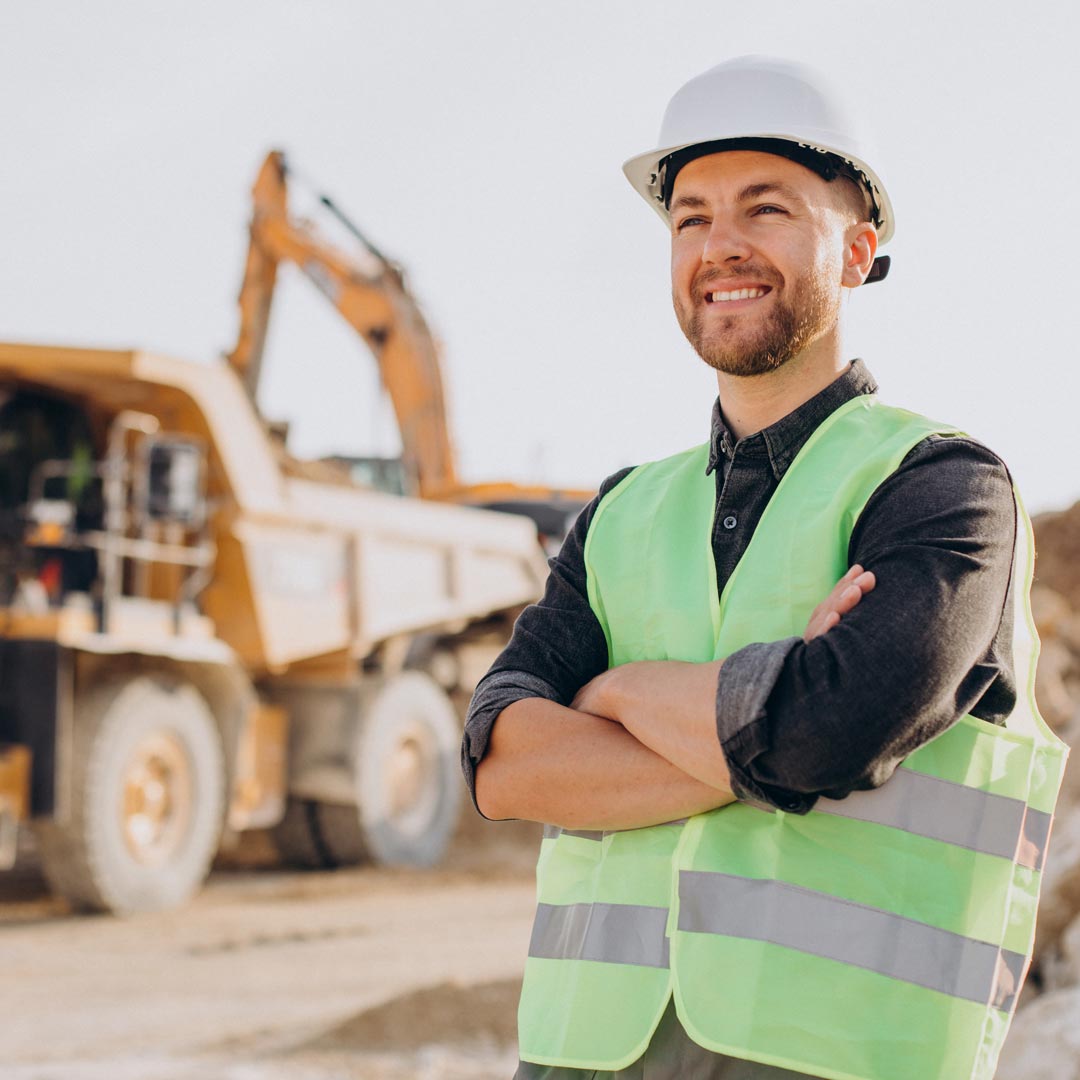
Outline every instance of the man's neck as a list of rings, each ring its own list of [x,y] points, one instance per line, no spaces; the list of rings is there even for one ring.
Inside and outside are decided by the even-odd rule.
[[[722,415],[726,425],[736,441],[769,427],[822,391],[846,370],[849,362],[842,360],[838,349],[814,354],[813,350],[806,350],[774,371],[755,376],[735,376],[718,371],[717,377]]]

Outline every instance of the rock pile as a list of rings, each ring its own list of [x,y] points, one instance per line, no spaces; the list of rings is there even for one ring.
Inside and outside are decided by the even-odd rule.
[[[1067,511],[1041,515],[1034,520],[1036,536],[1036,579],[1032,594],[1033,612],[1042,643],[1035,693],[1044,718],[1075,751],[1066,771],[1044,873],[1034,962],[996,1074],[997,1080],[1080,1080],[1080,761],[1080,663],[1080,502]]]

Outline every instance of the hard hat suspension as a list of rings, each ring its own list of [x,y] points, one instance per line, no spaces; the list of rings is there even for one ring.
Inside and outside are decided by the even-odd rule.
[[[734,151],[752,151],[768,153],[784,157],[809,169],[828,183],[842,177],[850,180],[869,196],[872,222],[878,228],[882,223],[882,216],[871,181],[857,166],[836,154],[811,145],[782,139],[743,137],[704,142],[682,148],[662,158],[650,185],[653,196],[669,210],[675,178],[681,169],[695,159],[715,153]]]

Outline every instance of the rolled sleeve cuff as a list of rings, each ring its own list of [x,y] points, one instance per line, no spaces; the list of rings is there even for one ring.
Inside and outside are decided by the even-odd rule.
[[[802,642],[801,638],[793,637],[773,642],[751,644],[732,654],[725,660],[718,683],[716,702],[716,721],[719,740],[729,769],[733,793],[741,801],[767,810],[778,809],[792,813],[806,813],[814,804],[816,797],[760,783],[753,777],[753,760],[770,749],[770,735],[766,705],[791,650]]]
[[[554,687],[542,679],[525,672],[515,671],[499,671],[488,675],[479,683],[473,696],[465,720],[461,754],[462,769],[469,792],[477,812],[484,816],[476,804],[475,771],[487,751],[492,729],[500,713],[515,701],[530,697],[547,699],[562,704],[563,700]]]

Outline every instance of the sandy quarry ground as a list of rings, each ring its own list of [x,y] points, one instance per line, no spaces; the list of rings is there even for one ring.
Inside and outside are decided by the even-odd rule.
[[[514,1013],[533,906],[532,865],[537,837],[530,825],[482,827],[468,821],[445,867],[437,871],[413,872],[366,868],[317,873],[284,872],[268,863],[269,847],[257,837],[215,870],[201,894],[182,911],[126,918],[75,915],[46,892],[30,849],[15,870],[0,876],[0,1000],[3,1004],[0,1076],[7,1080],[385,1080],[507,1080],[514,1070]]]

